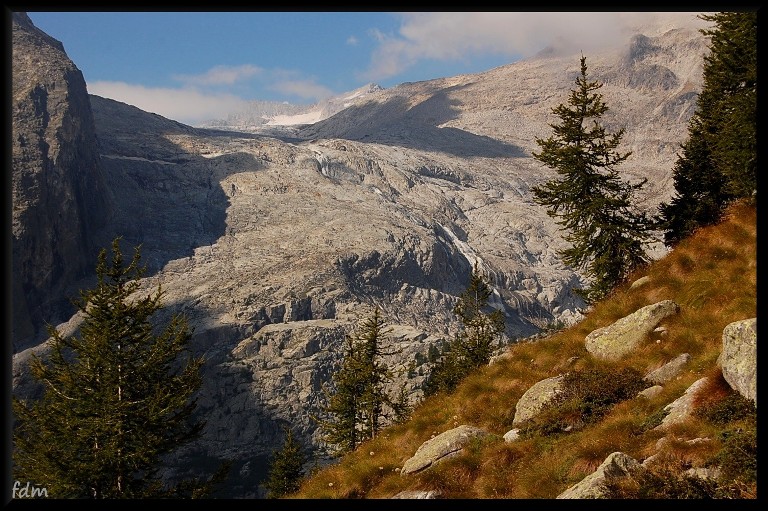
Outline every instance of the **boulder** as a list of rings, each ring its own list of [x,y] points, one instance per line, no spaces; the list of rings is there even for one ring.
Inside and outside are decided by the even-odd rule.
[[[520,435],[520,430],[517,428],[515,428],[508,431],[508,432],[504,434],[503,438],[505,442],[513,442],[519,439]]]
[[[647,382],[657,384],[662,384],[671,380],[679,374],[684,366],[689,362],[691,358],[690,354],[684,353],[675,358],[657,369],[648,373],[644,378]]]
[[[560,392],[563,376],[561,375],[539,381],[527,390],[521,397],[516,404],[515,413],[513,420],[513,425],[519,424],[533,417],[542,409],[544,405],[550,401]]]
[[[636,280],[631,284],[630,289],[634,289],[636,288],[644,285],[650,281],[650,277],[648,276],[644,276]]]
[[[635,459],[621,452],[614,452],[608,456],[604,462],[591,474],[586,477],[557,496],[556,499],[588,499],[603,498],[604,494],[603,485],[607,480],[616,478],[625,477],[638,470],[642,469],[642,465]]]
[[[391,497],[393,499],[436,499],[440,497],[440,492],[432,490],[427,491],[425,490],[405,490]]]
[[[708,378],[704,377],[696,381],[687,389],[683,395],[668,405],[664,408],[668,413],[659,426],[653,429],[659,430],[663,430],[674,424],[680,423],[689,417],[693,409],[694,398],[696,394],[706,383]]]
[[[467,444],[474,438],[488,436],[487,432],[479,428],[467,425],[463,425],[447,431],[423,443],[412,457],[406,461],[400,473],[402,475],[421,471],[446,458],[457,455],[463,448]]]
[[[662,385],[654,385],[650,387],[643,390],[638,393],[638,396],[641,396],[647,399],[651,399],[659,394],[663,389]]]
[[[730,386],[743,396],[756,402],[757,398],[756,370],[757,364],[756,339],[756,317],[731,323],[723,329],[723,348],[717,364],[721,367],[723,376]]]
[[[679,305],[670,300],[664,300],[653,304],[646,306],[606,327],[599,328],[591,332],[585,339],[585,346],[588,352],[598,358],[605,360],[617,360],[634,350],[657,325],[662,320],[679,312]]]

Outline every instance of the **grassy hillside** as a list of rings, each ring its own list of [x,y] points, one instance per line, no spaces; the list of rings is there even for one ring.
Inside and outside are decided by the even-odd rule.
[[[443,498],[510,499],[553,498],[595,470],[609,454],[619,450],[641,461],[655,452],[660,437],[668,436],[672,454],[668,464],[673,472],[692,467],[701,467],[732,449],[723,433],[739,429],[755,431],[755,413],[745,415],[734,412],[733,393],[722,378],[716,362],[722,346],[722,331],[730,322],[756,317],[756,210],[752,205],[732,205],[722,223],[698,231],[665,257],[628,281],[648,275],[650,282],[631,290],[628,282],[594,307],[581,323],[543,339],[515,344],[503,357],[469,377],[451,395],[439,394],[428,398],[416,408],[408,422],[385,429],[379,437],[364,444],[335,463],[312,474],[292,498],[388,498],[404,490],[439,490]],[[632,398],[617,403],[599,421],[568,432],[535,433],[509,444],[501,438],[512,426],[516,402],[535,382],[570,371],[603,370],[603,374],[646,373],[683,353],[690,353],[691,359],[677,378],[665,384],[662,393],[650,399]],[[669,330],[665,338],[650,338],[638,349],[614,363],[601,362],[585,351],[584,338],[594,329],[608,325],[642,307],[668,298],[680,304],[680,313],[661,322]],[[493,435],[471,443],[461,454],[418,473],[401,476],[398,470],[423,442],[462,423],[484,428]],[[721,411],[694,417],[664,433],[654,430],[662,409],[702,376],[711,376],[706,395],[699,400],[699,408]],[[738,496],[748,498],[756,496],[756,483],[748,479],[732,483]],[[693,438],[708,438],[703,442],[685,443]],[[623,496],[638,495],[630,489]]]

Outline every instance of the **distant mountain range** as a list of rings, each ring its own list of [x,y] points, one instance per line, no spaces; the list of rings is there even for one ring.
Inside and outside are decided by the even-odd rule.
[[[276,127],[293,126],[311,124],[328,118],[342,110],[365,101],[376,92],[383,90],[379,85],[371,83],[355,90],[326,99],[311,105],[297,105],[286,102],[266,101],[251,101],[244,111],[231,114],[225,119],[212,120],[199,123],[198,127],[248,132],[253,133],[268,133]]]

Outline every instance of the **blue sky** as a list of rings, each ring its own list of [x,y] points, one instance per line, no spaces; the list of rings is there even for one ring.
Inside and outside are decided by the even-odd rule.
[[[517,12],[405,13],[345,12],[27,12],[36,26],[63,43],[65,50],[84,75],[90,93],[122,101],[190,125],[238,111],[247,100],[274,100],[306,105],[374,82],[386,88],[401,83],[483,71],[533,55],[547,46],[577,52],[588,52],[626,41],[628,28],[664,19],[664,26],[703,26],[694,12]]]

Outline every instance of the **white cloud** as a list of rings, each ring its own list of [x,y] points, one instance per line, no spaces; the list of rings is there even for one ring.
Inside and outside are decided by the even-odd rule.
[[[304,99],[319,100],[327,98],[334,95],[333,91],[324,86],[318,84],[313,80],[293,80],[288,79],[284,80],[278,80],[272,83],[268,87],[269,89],[280,93],[296,96]]]
[[[193,89],[155,88],[121,82],[101,81],[86,84],[89,93],[129,104],[149,112],[190,125],[194,125],[202,121],[223,118],[230,113],[243,110],[248,102],[231,94],[209,94]]]
[[[149,112],[190,125],[195,125],[208,120],[225,118],[230,114],[245,110],[248,106],[249,101],[220,89],[253,77],[259,82],[255,85],[286,95],[293,96],[306,100],[318,101],[334,95],[332,90],[317,83],[314,78],[303,78],[302,73],[296,70],[274,69],[265,69],[252,65],[244,65],[235,67],[217,66],[200,75],[174,75],[175,79],[184,82],[183,86],[178,88],[164,87],[148,87],[144,85],[113,81],[98,81],[87,84],[89,93],[120,101],[132,105]]]
[[[655,26],[659,31],[682,26],[700,27],[705,25],[695,12],[676,13],[672,12],[505,12],[498,13],[480,12],[465,12],[455,13],[437,12],[433,13],[404,13],[398,35],[385,34],[375,29],[368,33],[379,45],[372,55],[370,66],[363,78],[375,81],[394,76],[424,59],[448,61],[466,58],[485,53],[498,53],[514,59],[528,57],[550,46],[556,51],[593,52],[625,41],[628,34],[639,26]]]
[[[226,66],[222,65],[213,67],[205,73],[198,75],[173,75],[174,79],[188,85],[197,85],[201,86],[218,85],[231,85],[235,83],[262,73],[264,70],[257,66],[246,64],[239,66]]]
[[[358,38],[353,35],[351,35],[347,38],[346,43],[347,44],[352,46],[356,46],[359,43]]]

